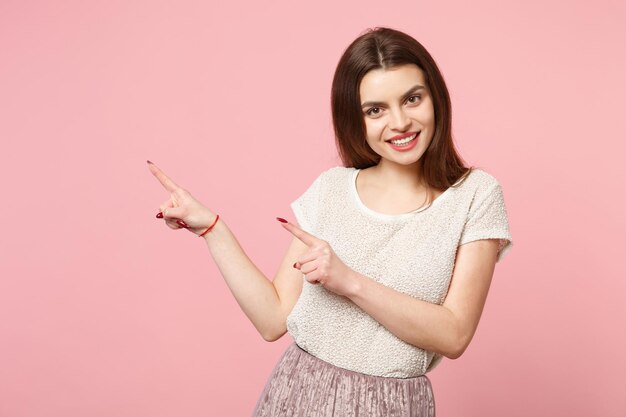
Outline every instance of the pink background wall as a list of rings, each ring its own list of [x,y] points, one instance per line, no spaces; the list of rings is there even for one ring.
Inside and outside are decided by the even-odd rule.
[[[0,240],[0,417],[165,416],[249,415],[277,359],[292,340],[288,334],[274,344],[264,342],[234,301],[203,241],[184,230],[172,231],[154,216],[167,195],[145,167],[148,158],[225,219],[249,255],[267,276],[272,278],[291,238],[273,218],[294,218],[288,206],[322,169],[340,164],[334,150],[329,104],[330,83],[335,66],[345,47],[368,26],[389,26],[409,32],[427,47],[440,65],[452,94],[456,142],[466,160],[491,172],[503,184],[515,247],[498,267],[483,316],[472,345],[459,360],[445,360],[431,374],[439,416],[623,416],[625,412],[624,259],[624,131],[626,7],[623,1],[377,1],[257,2],[71,1],[0,1],[0,161],[2,230]]]

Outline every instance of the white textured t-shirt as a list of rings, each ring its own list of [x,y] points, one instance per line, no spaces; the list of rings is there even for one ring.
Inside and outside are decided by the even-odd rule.
[[[476,168],[459,184],[446,190],[427,207],[412,212],[396,215],[379,213],[370,209],[362,203],[356,189],[356,176],[360,170],[350,167],[336,166],[323,172],[291,206],[298,222],[302,229],[329,243],[339,258],[350,268],[384,285],[422,300],[441,305],[445,299],[452,275],[458,245],[481,239],[500,239],[499,262],[512,247],[512,243],[502,189],[498,181],[484,170]],[[298,345],[311,354],[336,366],[365,374],[387,377],[406,378],[422,375],[432,370],[441,360],[442,356],[404,342],[346,297],[337,295],[320,285],[312,284],[304,279],[301,295],[287,319],[287,329]]]

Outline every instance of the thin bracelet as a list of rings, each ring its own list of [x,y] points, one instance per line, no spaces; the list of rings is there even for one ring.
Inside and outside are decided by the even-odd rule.
[[[213,228],[217,222],[219,218],[219,214],[217,214],[216,218],[211,226],[208,227],[203,233],[198,236],[201,237],[203,236]]]

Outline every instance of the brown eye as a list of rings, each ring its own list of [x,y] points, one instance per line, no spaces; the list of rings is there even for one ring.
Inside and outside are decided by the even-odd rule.
[[[413,104],[417,102],[420,98],[421,100],[421,96],[417,95],[415,95],[408,98],[408,101]]]
[[[372,115],[376,115],[380,113],[380,108],[376,107],[372,107],[374,108],[369,109],[366,113],[371,116]]]

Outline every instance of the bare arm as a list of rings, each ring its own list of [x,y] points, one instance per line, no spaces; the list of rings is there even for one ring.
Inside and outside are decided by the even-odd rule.
[[[469,242],[458,247],[451,283],[442,306],[424,301],[386,286],[346,266],[336,254],[328,243],[290,223],[281,225],[310,249],[298,261],[307,281],[321,284],[330,291],[348,298],[397,337],[414,346],[441,354],[452,359],[460,357],[467,347],[473,337],[483,310],[495,267],[499,243],[497,239],[483,239]]]
[[[451,284],[443,306],[420,300],[383,285],[354,271],[355,285],[354,290],[348,297],[356,304],[395,335],[406,342],[418,347],[441,354],[451,359],[455,359],[461,356],[468,346],[476,330],[486,299],[495,267],[498,245],[498,240],[489,239],[470,242],[459,247]]]
[[[226,224],[220,219],[213,229],[204,236],[208,248],[226,283],[243,311],[266,341],[274,341],[280,338],[286,331],[286,318],[295,304],[301,291],[303,282],[302,272],[292,267],[299,256],[306,250],[306,246],[295,238],[291,243],[274,279],[271,283],[246,254]]]
[[[296,260],[306,249],[306,245],[294,238],[273,281],[269,281],[245,253],[237,240],[221,217],[212,229],[203,236],[213,258],[233,295],[244,312],[264,339],[268,341],[276,340],[286,332],[286,318],[298,299],[302,288],[303,277],[301,272],[293,267]],[[148,168],[170,194],[169,199],[160,205],[159,218],[163,218],[167,226],[176,230],[184,228],[198,236],[216,221],[216,214],[204,206],[187,191],[177,185],[154,164],[148,161]]]

